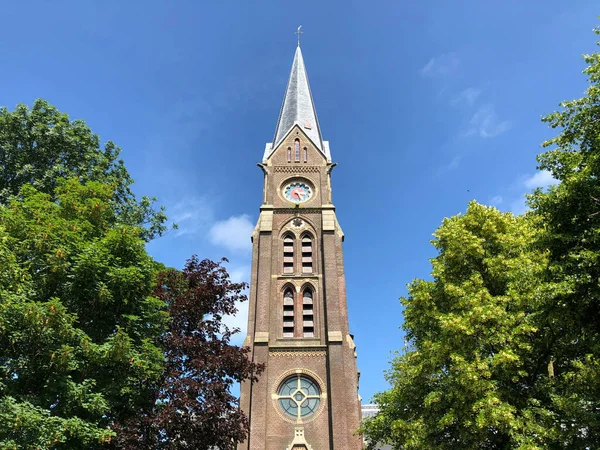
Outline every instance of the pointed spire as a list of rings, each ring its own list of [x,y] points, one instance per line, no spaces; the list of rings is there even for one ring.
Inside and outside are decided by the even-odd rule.
[[[298,42],[290,76],[282,106],[276,130],[272,148],[274,150],[287,135],[292,128],[297,124],[306,134],[312,142],[321,152],[326,153],[324,146],[310,89],[302,53]]]

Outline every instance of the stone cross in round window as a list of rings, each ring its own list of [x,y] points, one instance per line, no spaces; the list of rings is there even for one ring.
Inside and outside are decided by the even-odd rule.
[[[298,374],[286,379],[279,389],[278,396],[278,403],[285,413],[290,416],[298,419],[309,416],[315,412],[320,403],[320,390],[317,384],[313,380],[302,374]]]

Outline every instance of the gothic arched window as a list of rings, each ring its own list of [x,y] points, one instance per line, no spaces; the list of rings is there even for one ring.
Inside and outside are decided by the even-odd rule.
[[[303,293],[302,311],[303,317],[302,316],[303,324],[303,337],[314,337],[314,309],[313,296],[312,292],[310,288],[306,288]]]
[[[294,273],[294,240],[292,236],[288,235],[283,239],[283,273]]]
[[[305,235],[302,239],[302,273],[313,273],[313,264],[312,239],[309,235]]]
[[[295,317],[294,304],[294,294],[292,288],[287,288],[284,293],[283,298],[283,337],[286,338],[290,337],[294,337],[294,321]]]
[[[299,139],[296,139],[294,143],[295,149],[295,161],[299,162],[300,160],[300,143]]]
[[[307,147],[304,147],[303,151],[304,153],[304,160],[305,164],[307,162],[308,152]]]
[[[288,162],[291,162],[291,158],[292,152],[291,147],[288,147],[287,152],[287,158]]]

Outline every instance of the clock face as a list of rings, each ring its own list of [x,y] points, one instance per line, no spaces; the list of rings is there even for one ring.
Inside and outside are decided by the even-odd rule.
[[[296,203],[301,203],[306,201],[311,198],[312,194],[312,190],[306,183],[300,182],[292,182],[285,187],[283,193],[285,198],[290,201]]]

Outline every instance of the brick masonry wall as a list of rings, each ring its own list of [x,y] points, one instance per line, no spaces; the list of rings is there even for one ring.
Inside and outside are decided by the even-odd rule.
[[[358,380],[354,344],[349,336],[342,245],[343,235],[337,221],[331,200],[330,179],[330,166],[323,155],[313,146],[299,127],[295,127],[270,157],[265,166],[265,199],[257,227],[253,235],[253,248],[248,335],[245,342],[251,349],[250,357],[255,361],[266,363],[266,369],[258,382],[252,386],[245,382],[242,386],[241,406],[250,418],[251,429],[249,441],[239,444],[238,450],[282,450],[290,448],[296,427],[304,427],[304,437],[313,450],[357,450],[362,448],[362,439],[354,434],[360,424],[360,404],[358,396]],[[289,418],[279,407],[275,395],[287,375],[303,372],[319,384],[323,394],[319,409],[313,415],[299,421]],[[305,286],[311,286],[313,290],[315,338],[283,338],[283,294],[286,286],[292,286],[299,296]],[[308,183],[313,191],[313,197],[297,207],[282,196],[282,188],[292,180],[301,180]],[[295,235],[294,274],[283,274],[283,236],[286,232]],[[313,237],[312,254],[312,274],[304,274],[301,270],[300,238],[307,232]],[[294,141],[298,137],[301,143],[300,163],[294,161]],[[287,147],[292,148],[292,161],[288,162]],[[308,161],[304,162],[304,147],[307,147]],[[298,227],[293,219],[301,219],[302,225]]]

